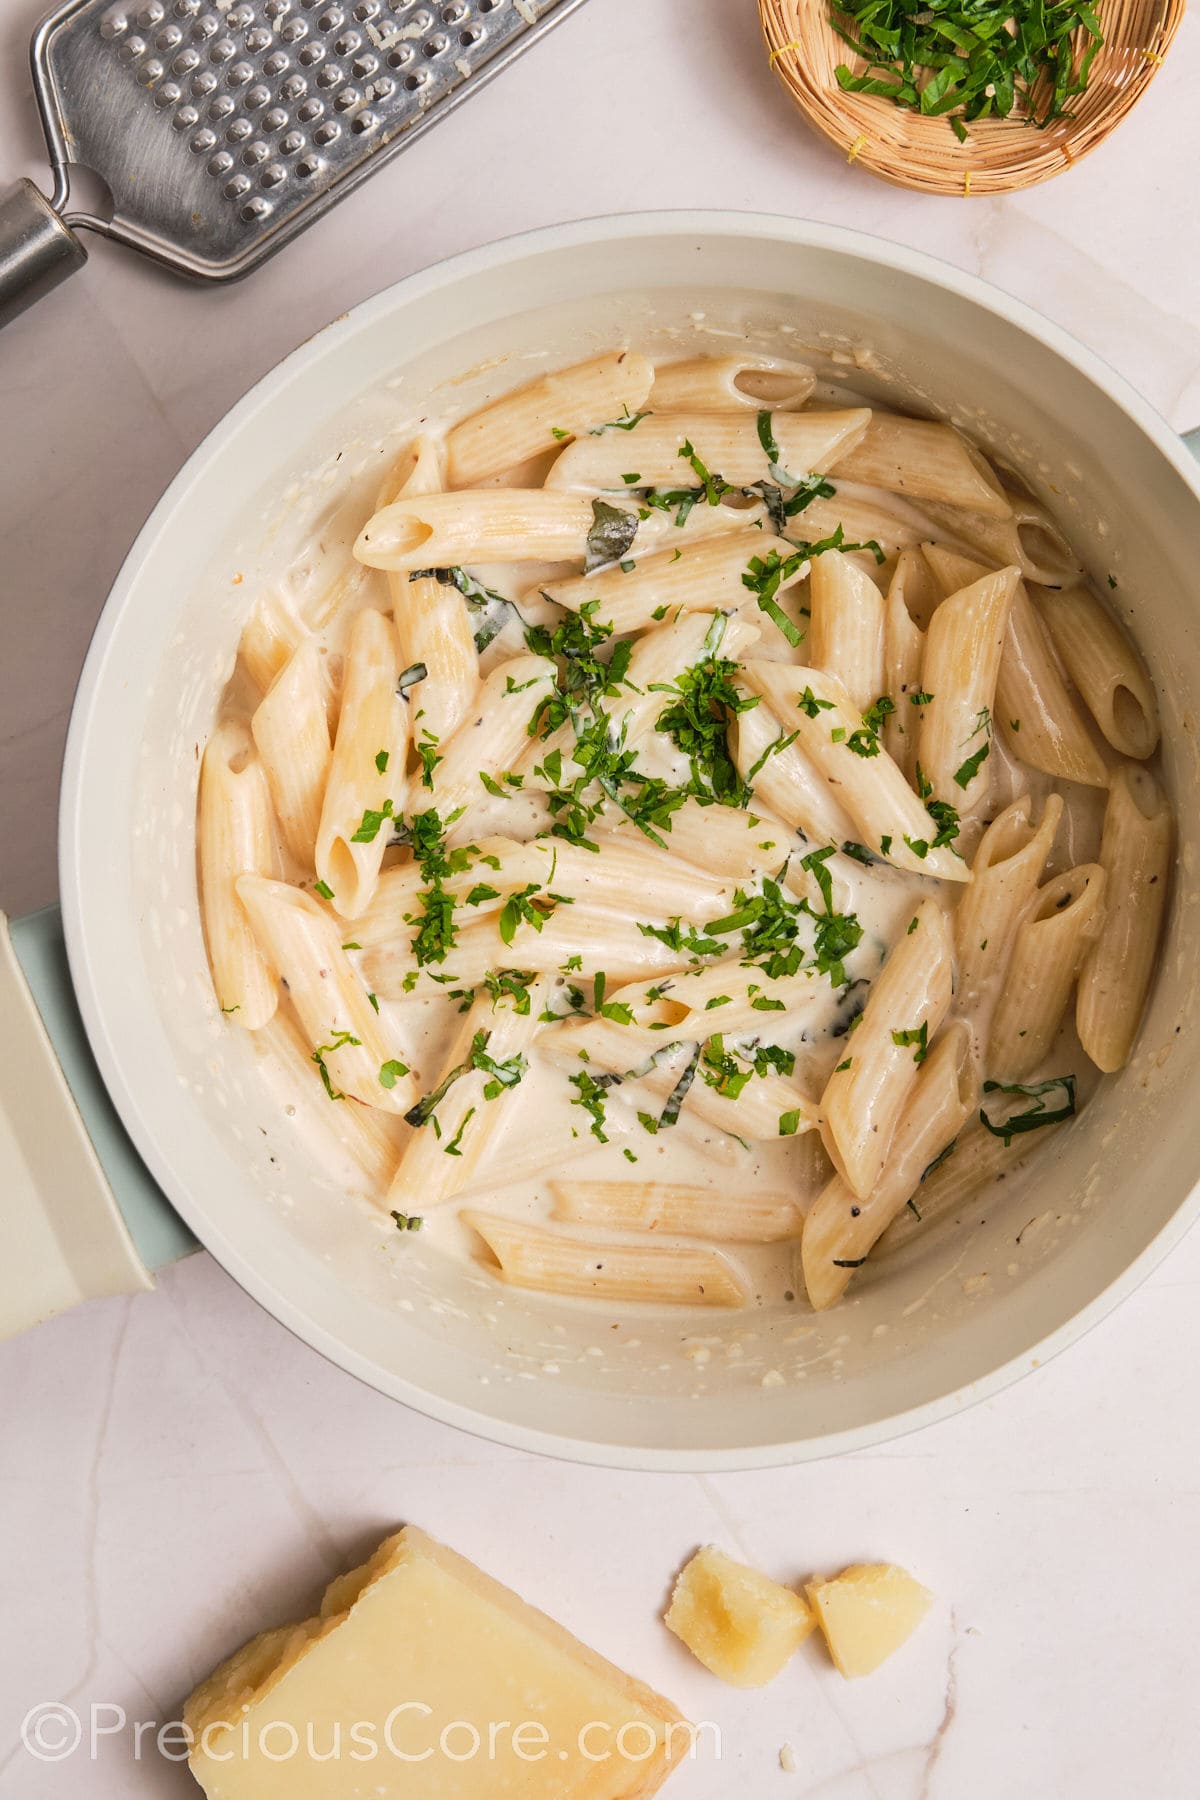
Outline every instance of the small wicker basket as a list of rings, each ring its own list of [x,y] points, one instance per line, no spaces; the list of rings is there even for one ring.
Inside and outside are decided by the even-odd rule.
[[[933,195],[981,195],[1028,187],[1062,172],[1098,145],[1136,105],[1162,61],[1184,16],[1185,0],[1102,0],[1100,16],[1106,42],[1095,57],[1086,91],[1073,102],[1074,115],[1038,129],[1018,118],[980,120],[970,125],[968,142],[959,143],[945,117],[921,116],[880,97],[843,91],[834,72],[841,63],[859,72],[866,66],[832,28],[828,0],[758,0],[763,29],[774,70],[810,122],[844,151],[850,161],[895,184]]]

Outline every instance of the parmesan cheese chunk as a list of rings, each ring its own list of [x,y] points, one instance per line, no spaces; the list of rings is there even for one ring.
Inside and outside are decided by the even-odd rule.
[[[806,1589],[835,1665],[844,1678],[858,1677],[873,1672],[908,1639],[932,1604],[933,1595],[904,1570],[891,1564],[853,1565],[831,1580],[810,1582]]]
[[[710,1546],[699,1551],[683,1569],[676,1583],[665,1623],[706,1667],[726,1682],[737,1687],[758,1687],[774,1679],[816,1623],[802,1597]]]
[[[188,1700],[183,1718],[192,1735],[191,1770],[211,1800],[498,1800],[640,1800],[657,1793],[676,1761],[686,1760],[692,1731],[668,1702],[615,1668],[465,1560],[411,1526],[386,1540],[367,1564],[331,1583],[316,1618],[264,1633],[230,1657]]]

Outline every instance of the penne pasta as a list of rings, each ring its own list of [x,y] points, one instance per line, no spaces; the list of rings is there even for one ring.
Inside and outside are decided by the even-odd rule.
[[[349,1157],[362,1176],[362,1191],[379,1207],[390,1186],[400,1154],[396,1132],[404,1128],[390,1115],[347,1096],[342,1104],[330,1106],[309,1046],[291,1010],[282,1006],[265,1026],[253,1035],[255,1050],[284,1076],[290,1098],[313,1103],[304,1109],[341,1154]]]
[[[704,919],[729,910],[734,883],[690,866],[639,837],[637,842],[619,834],[604,834],[595,853],[561,839],[539,838],[522,843],[502,836],[477,838],[465,867],[444,877],[444,890],[460,903],[472,895],[472,908],[499,908],[505,895],[532,883],[535,888],[551,888],[574,901],[621,911],[632,891],[644,894],[655,916]],[[412,863],[383,872],[368,910],[348,929],[363,949],[406,936],[404,918],[414,911],[422,883],[421,871]],[[496,889],[494,898],[477,895],[481,885]]]
[[[813,371],[804,365],[767,358],[739,357],[712,358],[697,357],[657,367],[649,402],[655,413],[757,410],[793,410],[809,399],[816,381]]]
[[[958,856],[946,845],[937,845],[938,826],[891,759],[867,730],[840,682],[822,672],[747,659],[742,672],[750,688],[764,697],[781,723],[798,731],[798,744],[855,823],[856,837],[872,852],[897,867],[946,880],[966,881],[970,874]]]
[[[404,690],[413,719],[413,737],[443,742],[461,721],[478,687],[478,658],[469,614],[458,589],[430,574],[389,572],[387,577],[395,624],[400,671],[411,674],[423,671],[418,680]],[[446,484],[446,456],[444,444],[429,434],[419,434],[404,450],[382,483],[376,502],[376,512],[400,499],[444,491]]]
[[[261,596],[243,630],[239,642],[238,657],[260,695],[265,695],[282,670],[309,635],[308,629],[280,587],[274,587]]]
[[[927,502],[925,507],[936,528],[930,536],[997,566],[1017,566],[1024,580],[1057,587],[1079,581],[1082,569],[1045,506],[1027,496],[1007,491],[1006,496],[1010,511],[1008,517],[992,517],[973,511]]]
[[[1077,866],[1043,886],[1017,928],[1006,982],[993,1018],[988,1055],[989,1072],[1000,1082],[1021,1082],[1036,1070],[1048,1053],[1064,1017],[1071,991],[1089,950],[1102,931],[1105,914],[1106,871],[1098,863]]]
[[[713,964],[618,987],[607,994],[607,1004],[630,1011],[634,1025],[693,1040],[718,1028],[724,1033],[769,1031],[772,1013],[787,1012],[791,1025],[804,1010],[810,1010],[815,996],[812,970],[773,978],[758,967],[727,959]]]
[[[920,711],[917,759],[933,797],[965,814],[980,803],[988,785],[984,767],[990,752],[996,689],[1011,604],[1019,581],[1018,570],[1009,568],[984,576],[943,601],[931,618],[925,641],[921,675],[922,690],[930,697]]]
[[[471,372],[474,412],[442,411],[381,436],[375,504],[364,519],[369,441],[328,465],[250,611],[199,776],[197,868],[215,995],[274,1079],[286,1078],[297,1140],[403,1222],[420,1215],[431,1252],[533,1291],[606,1300],[780,1308],[805,1284],[814,1309],[837,1302],[868,1254],[881,1262],[936,1218],[969,1219],[966,1196],[1011,1174],[1093,1087],[1083,1061],[1116,1071],[1133,1056],[1164,920],[1174,830],[1161,776],[1146,767],[1160,729],[1151,678],[1042,502],[1017,491],[956,427],[870,408],[840,384],[730,338],[722,354],[657,364],[636,346],[600,347],[563,369],[538,352]]]
[[[1059,667],[1047,629],[1022,582],[1014,593],[997,683],[995,704],[998,724],[1012,755],[1057,779],[1095,787],[1108,785],[1108,770]]]
[[[345,663],[342,707],[326,785],[315,848],[316,874],[330,891],[330,904],[344,917],[357,917],[370,902],[392,827],[389,821],[402,816],[407,788],[408,714],[397,692],[398,670],[393,631],[381,613],[366,608],[352,621]]]
[[[1023,582],[1014,591],[997,678],[995,701],[996,723],[1013,756],[1057,778],[1103,788],[1108,782],[1108,771],[1060,669],[1046,628]],[[978,563],[931,543],[924,552],[944,597],[982,578],[988,571]]]
[[[314,639],[306,639],[297,649],[253,714],[251,729],[266,774],[283,838],[292,855],[303,866],[311,869],[331,757],[331,746],[320,664],[321,658]]]
[[[403,999],[441,987],[447,979],[457,988],[474,986],[495,970],[517,968],[537,972],[561,970],[567,964],[571,973],[586,981],[602,972],[615,983],[683,967],[686,955],[641,932],[637,924],[621,914],[589,910],[585,923],[572,921],[569,908],[558,905],[545,915],[530,907],[542,922],[540,929],[523,917],[513,926],[503,917],[503,908],[462,927],[443,961],[420,982],[412,945],[419,925],[419,907],[393,939],[364,950],[363,972],[372,990],[381,998]]]
[[[814,1310],[825,1310],[839,1299],[883,1232],[918,1189],[926,1169],[953,1143],[978,1101],[969,1033],[961,1023],[948,1024],[916,1076],[908,1103],[896,1129],[882,1170],[869,1195],[861,1197],[836,1173],[805,1216],[799,1261],[804,1286]]]
[[[1124,764],[1113,777],[1106,808],[1099,860],[1106,874],[1104,923],[1088,952],[1079,977],[1075,1024],[1084,1050],[1098,1068],[1107,1073],[1122,1068],[1129,1061],[1148,994],[1165,911],[1171,863],[1173,828],[1170,810],[1158,781],[1144,768]]]
[[[733,1197],[711,1189],[670,1182],[596,1181],[574,1179],[551,1182],[555,1202],[552,1217],[562,1222],[602,1226],[612,1230],[676,1235],[718,1242],[772,1243],[799,1237],[804,1217],[797,1203],[782,1192]]]
[[[964,1132],[934,1169],[929,1170],[912,1197],[912,1206],[903,1205],[877,1244],[875,1255],[878,1262],[915,1242],[935,1236],[934,1228],[940,1221],[961,1213],[968,1204],[984,1194],[989,1206],[996,1200],[995,1185],[1003,1181],[1013,1181],[1028,1165],[1031,1155],[1043,1156],[1050,1139],[1058,1137],[1064,1127],[1052,1123],[1037,1133],[1037,1148],[1033,1149],[1024,1135],[1013,1136],[1007,1143],[1002,1132],[993,1133],[979,1127]]]
[[[883,738],[885,748],[909,781],[914,779],[919,718],[920,676],[924,650],[924,633],[912,614],[933,584],[926,560],[918,547],[902,551],[889,586],[884,608],[884,663],[882,691],[893,701],[893,710],[884,721]]]
[[[730,1136],[767,1140],[800,1134],[817,1126],[817,1109],[794,1081],[774,1072],[755,1073],[753,1058],[741,1058],[713,1036],[699,1043],[675,1040],[673,1033],[659,1032],[597,1016],[565,1021],[545,1037],[544,1054],[571,1070],[599,1068],[670,1100],[683,1085],[678,1105],[690,1119],[697,1115]],[[671,1112],[656,1125],[659,1131],[669,1128]]]
[[[776,818],[759,810],[759,795],[748,810],[703,804],[689,798],[664,821],[661,831],[670,854],[723,879],[750,879],[763,872],[777,869],[790,852],[806,849],[806,843]],[[634,824],[621,822],[611,835],[628,838],[638,830]]]
[[[275,1013],[278,1001],[278,976],[258,945],[237,892],[237,880],[247,873],[270,877],[280,873],[267,777],[247,728],[229,719],[217,728],[206,748],[201,768],[198,808],[198,857],[205,933],[215,992],[221,1010],[252,1032],[263,1028]]]
[[[549,658],[525,654],[496,665],[480,687],[470,708],[449,740],[441,744],[423,730],[423,722],[418,719],[418,746],[426,752],[426,766],[420,787],[413,785],[411,803],[414,810],[436,809],[443,820],[500,787],[516,793],[523,782],[514,776],[516,785],[506,781],[526,760],[530,743],[529,725],[537,706],[555,692],[557,669]]]
[[[1012,507],[995,473],[979,451],[950,425],[875,411],[861,440],[841,460],[838,471],[846,480],[880,487],[913,499],[938,502],[999,519],[1009,518]]]
[[[734,610],[751,602],[746,580],[753,559],[777,555],[784,561],[794,554],[794,546],[786,540],[753,528],[724,532],[613,565],[597,573],[550,582],[538,590],[557,605],[576,611],[589,606],[593,624],[621,633],[649,627],[665,616],[672,620],[685,611]],[[800,578],[798,568],[780,582],[780,591],[785,592]]]
[[[826,781],[795,741],[797,729],[763,705],[737,715],[730,725],[731,752],[740,776],[753,791],[752,805],[764,804],[791,829],[816,842],[839,842],[855,837],[856,822],[839,802],[835,788]]]
[[[879,488],[851,482],[838,476],[832,496],[819,496],[805,507],[792,530],[810,543],[824,542],[841,530],[844,540],[843,553],[850,553],[844,546],[863,546],[863,551],[856,553],[868,573],[878,570],[878,561],[870,547],[876,545],[886,564],[893,565],[905,548],[914,548],[931,539],[947,540],[955,549],[967,550],[971,548],[934,520],[928,510]]]
[[[875,583],[838,550],[828,550],[812,562],[810,584],[811,623],[808,648],[811,664],[838,679],[861,714],[885,692],[884,663],[884,599]]]
[[[582,560],[594,521],[591,503],[581,496],[538,489],[491,489],[459,493],[437,493],[398,500],[374,514],[364,527],[354,547],[355,557],[369,567],[406,572],[459,566],[470,563],[505,563],[525,561]]]
[[[959,1011],[972,1022],[981,1039],[985,1039],[991,1012],[1004,985],[1018,926],[1029,909],[1055,841],[1063,809],[1060,795],[1053,793],[1046,797],[1040,822],[1035,825],[1030,798],[1024,795],[999,814],[982,836],[972,864],[972,879],[954,916],[958,978],[956,999]]]
[[[634,430],[578,440],[562,452],[546,479],[547,490],[587,490],[617,493],[640,488],[684,489],[704,482],[693,466],[694,458],[712,475],[738,488],[767,480],[782,486],[794,486],[816,472],[824,473],[836,467],[866,431],[871,414],[865,408],[844,411],[770,414],[778,461],[765,448],[757,420],[727,412],[650,413]]]
[[[236,887],[264,955],[279,969],[331,1101],[348,1096],[386,1111],[404,1112],[416,1096],[409,1065],[393,1055],[381,1024],[341,947],[341,928],[330,913],[308,894],[287,884],[252,875],[240,877]]]
[[[951,999],[953,959],[949,929],[937,902],[928,898],[916,907],[910,927],[891,951],[871,989],[859,1023],[846,1040],[846,1056],[831,1075],[821,1098],[822,1138],[835,1165],[859,1201],[870,1197],[887,1160],[896,1126],[907,1105],[922,1062],[948,1010]]]
[[[746,1304],[749,1296],[730,1265],[716,1251],[694,1247],[656,1245],[652,1251],[640,1246],[583,1238],[516,1222],[496,1214],[467,1210],[461,1216],[485,1241],[499,1265],[492,1272],[513,1286],[561,1295],[597,1298],[612,1302],[644,1302],[711,1307],[739,1307]]]
[[[566,369],[551,372],[503,395],[456,425],[446,438],[450,486],[467,489],[593,428],[602,431],[608,421],[624,422],[639,412],[649,396],[656,372],[647,358],[630,350],[609,352]]]
[[[404,1213],[435,1207],[470,1186],[509,1114],[520,1102],[519,1089],[529,1068],[529,1055],[550,998],[550,983],[542,977],[519,991],[479,994],[461,1021],[434,1084],[406,1116],[412,1129],[401,1154],[387,1202]]]
[[[1159,741],[1158,707],[1150,677],[1136,647],[1113,615],[1088,588],[1076,587],[1060,593],[1044,592],[1040,597],[1041,611],[1063,663],[1105,739],[1120,755],[1143,761],[1152,755]]]

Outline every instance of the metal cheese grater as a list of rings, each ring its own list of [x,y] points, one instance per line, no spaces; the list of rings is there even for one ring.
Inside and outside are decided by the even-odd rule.
[[[34,84],[56,178],[49,202],[30,181],[21,181],[0,200],[0,324],[87,260],[77,231],[85,228],[132,246],[182,274],[219,282],[249,272],[581,4],[583,0],[71,0],[42,22],[31,44]],[[105,181],[113,199],[108,220],[68,209],[71,166],[90,168]]]

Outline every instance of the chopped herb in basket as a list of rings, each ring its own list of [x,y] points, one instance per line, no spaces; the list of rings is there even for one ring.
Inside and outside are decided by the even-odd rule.
[[[868,64],[865,72],[856,74],[845,64],[837,66],[836,77],[843,90],[883,96],[902,108],[945,118],[960,141],[968,140],[968,122],[1013,114],[1040,128],[1069,113],[1069,101],[1085,91],[1093,60],[1104,41],[1095,9],[1082,0],[930,0],[918,8],[897,0],[831,0],[830,14],[835,31]]]

